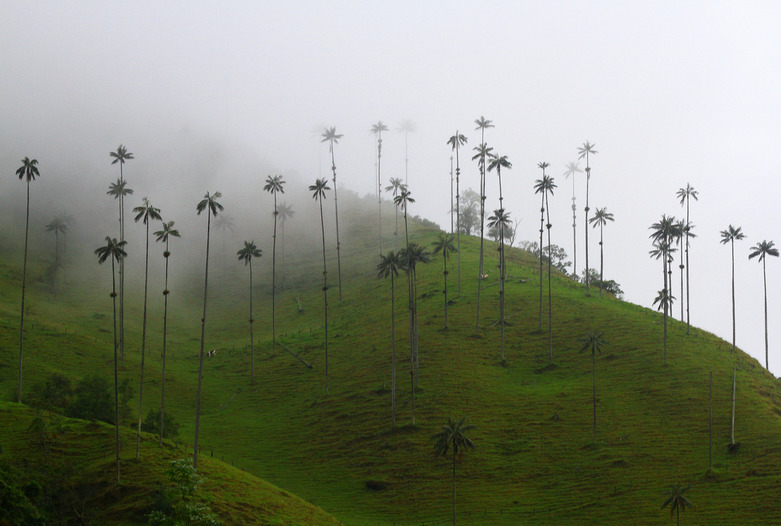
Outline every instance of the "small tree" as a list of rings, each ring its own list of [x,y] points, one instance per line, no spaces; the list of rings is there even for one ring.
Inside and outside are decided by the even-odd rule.
[[[444,309],[444,327],[447,331],[448,325],[448,309],[447,286],[447,281],[448,271],[447,264],[449,255],[456,251],[453,235],[441,231],[437,240],[432,243],[434,250],[433,249],[434,254],[442,252],[443,260],[444,298],[445,311]]]
[[[252,288],[253,284],[252,265],[252,259],[261,257],[261,250],[258,249],[253,240],[252,242],[244,241],[244,247],[237,252],[238,260],[244,262],[249,268],[249,316],[250,336],[251,358],[251,383],[255,384],[255,359],[254,354],[253,321],[253,299]]]
[[[670,510],[670,516],[676,515],[676,524],[679,525],[679,515],[681,510],[685,511],[686,507],[692,507],[691,502],[686,498],[685,494],[690,488],[690,486],[686,486],[672,485],[666,494],[666,499],[661,507],[663,509],[669,506]]]
[[[187,460],[183,459],[170,462],[167,472],[169,480],[173,486],[160,491],[160,496],[154,510],[148,516],[148,524],[158,526],[174,526],[185,525],[218,526],[222,523],[211,512],[209,507],[196,499],[197,490],[204,480]]]
[[[465,432],[475,428],[475,426],[470,424],[465,424],[466,417],[458,421],[448,418],[448,423],[442,427],[442,430],[432,436],[435,441],[434,446],[434,451],[437,456],[446,456],[449,450],[452,450],[452,515],[453,525],[456,526],[456,461],[463,456],[464,451],[468,448],[473,450],[475,447],[474,443],[470,438],[466,436]]]
[[[585,337],[581,338],[582,347],[579,352],[583,352],[589,350],[591,351],[592,361],[593,396],[593,440],[595,445],[597,443],[596,432],[597,427],[596,420],[596,401],[597,403],[596,392],[595,359],[597,353],[601,352],[603,346],[608,343],[602,339],[604,332],[588,331]]]

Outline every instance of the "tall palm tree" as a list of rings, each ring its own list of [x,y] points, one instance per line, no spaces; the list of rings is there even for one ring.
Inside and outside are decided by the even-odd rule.
[[[197,470],[199,430],[200,407],[203,371],[207,303],[210,239],[211,225],[211,217],[216,217],[224,208],[217,200],[223,196],[219,191],[212,194],[207,192],[202,200],[197,204],[196,208],[198,216],[206,210],[207,222],[206,255],[205,260],[204,289],[203,312],[201,323],[201,334],[199,360],[198,387],[197,386],[196,405],[195,432],[193,465]]]
[[[59,236],[60,232],[64,236],[67,234],[68,226],[67,222],[61,217],[55,217],[45,226],[46,232],[54,232],[56,241],[55,248],[55,267],[59,267]]]
[[[326,196],[325,192],[330,189],[325,178],[315,180],[315,184],[309,186],[309,190],[313,192],[313,197],[319,204],[321,223],[322,244],[323,264],[323,285],[322,289],[324,294],[324,320],[325,342],[325,391],[328,395],[328,327],[327,274],[325,240],[323,208],[323,201]]]
[[[600,282],[604,285],[604,268],[603,264],[604,260],[603,253],[603,228],[607,223],[608,221],[613,222],[614,220],[614,215],[606,210],[606,206],[602,208],[597,208],[596,212],[594,217],[590,219],[593,228],[599,226],[600,232],[600,239],[599,243],[600,247]],[[602,293],[602,285],[600,287],[600,296]]]
[[[133,190],[128,186],[127,181],[120,177],[115,183],[110,183],[107,195],[113,196],[118,202],[119,210],[120,236],[120,241],[124,241],[124,196],[133,194]],[[121,366],[124,367],[124,259],[119,262],[119,349]]]
[[[148,280],[149,240],[149,228],[151,220],[156,220],[163,221],[160,213],[160,209],[153,207],[145,196],[142,206],[136,207],[132,210],[136,215],[134,219],[135,223],[142,219],[146,229],[145,267],[144,290],[144,296],[142,330],[141,361],[140,387],[139,390],[139,409],[137,431],[136,458],[138,461],[140,449],[140,437],[143,402],[143,389],[145,358],[146,326],[147,316]]]
[[[257,258],[261,257],[261,250],[258,249],[253,240],[250,242],[244,241],[244,247],[237,252],[238,260],[244,262],[245,266],[249,266],[249,316],[250,336],[251,358],[251,383],[255,384],[255,364],[254,349],[253,326],[253,294],[252,289],[253,285],[252,266],[252,257]]]
[[[331,155],[334,191],[335,214],[336,224],[337,263],[337,277],[339,293],[339,302],[342,298],[341,275],[340,242],[338,212],[338,199],[337,194],[336,171],[334,152],[334,145],[338,144],[338,140],[342,138],[344,134],[337,134],[334,127],[324,129],[321,142],[329,142],[329,150]]]
[[[572,177],[572,205],[571,205],[573,216],[572,224],[573,230],[573,277],[577,280],[577,249],[576,222],[576,205],[575,182],[575,174],[583,171],[576,162],[571,162],[566,165],[566,168],[564,174],[565,178]]]
[[[662,509],[669,506],[670,510],[670,517],[674,514],[676,515],[676,524],[679,525],[679,515],[681,510],[685,511],[686,507],[692,507],[691,503],[684,494],[690,489],[690,486],[685,486],[673,485],[667,493],[667,498],[661,506]]]
[[[481,142],[481,144],[473,149],[477,152],[472,158],[472,160],[477,160],[481,176],[480,185],[480,249],[477,298],[476,317],[476,324],[475,333],[479,333],[479,325],[481,282],[484,275],[484,234],[485,212],[485,199],[486,201],[485,188],[486,158],[490,158],[493,148],[488,146],[485,142]],[[488,123],[485,127],[493,126]],[[480,123],[477,128],[481,128]]]
[[[378,121],[376,124],[372,125],[370,132],[376,136],[377,140],[376,182],[377,184],[378,209],[379,245],[381,255],[383,254],[382,245],[382,199],[381,162],[382,140],[382,132],[388,130],[388,127],[382,121]]]
[[[26,179],[26,212],[25,235],[23,266],[21,310],[20,319],[19,354],[18,381],[18,391],[17,402],[22,403],[22,382],[23,360],[23,336],[25,301],[27,260],[28,246],[29,222],[30,182],[40,175],[37,160],[26,157],[22,160],[22,166],[15,171],[20,180]]]
[[[549,164],[543,162],[538,165],[543,171],[543,178],[537,181],[538,185],[537,188],[542,191],[544,202],[542,207],[545,211],[546,221],[548,260],[548,267],[547,271],[548,279],[548,324],[549,346],[549,364],[553,364],[552,324],[552,293],[551,280],[552,268],[551,229],[552,225],[550,219],[549,195],[553,195],[556,185],[553,178],[544,174],[544,170]],[[542,257],[542,242],[540,248]]]
[[[399,194],[402,190],[407,188],[400,178],[390,178],[390,185],[385,187],[385,191],[392,193],[394,200]],[[395,246],[395,250],[398,251],[398,207],[395,207],[395,225],[394,234]]]
[[[589,161],[589,155],[594,155],[598,153],[594,148],[596,146],[587,141],[578,149],[579,159],[586,158],[586,195],[585,218],[585,248],[586,270],[586,293],[589,294],[589,249],[588,236],[589,210],[589,184],[591,172]]]
[[[542,330],[543,287],[543,256],[544,250],[543,239],[545,216],[545,202],[546,194],[552,181],[550,177],[545,174],[545,170],[550,164],[546,162],[541,162],[537,165],[542,171],[542,178],[535,181],[534,187],[536,194],[540,194],[541,202],[540,212],[539,245],[540,252],[539,265],[539,298],[538,321],[538,330]]]
[[[415,122],[409,119],[402,120],[397,128],[397,131],[404,134],[405,142],[405,185],[409,184],[408,183],[408,166],[409,162],[408,153],[408,134],[417,131],[417,127]]]
[[[749,260],[758,257],[758,261],[762,263],[763,269],[764,312],[765,333],[766,369],[769,370],[768,339],[768,326],[767,303],[766,256],[771,256],[778,257],[779,253],[778,249],[774,247],[774,241],[763,241],[751,248],[752,252],[749,255]]]
[[[287,220],[292,218],[295,214],[292,205],[288,205],[285,201],[279,204],[277,217],[279,221],[280,234],[281,242],[280,257],[282,265],[282,280],[283,288],[285,285],[286,272],[285,271],[286,267],[285,262],[285,227]]]
[[[475,426],[470,424],[466,424],[466,417],[457,422],[453,418],[448,418],[448,423],[442,427],[440,431],[431,437],[435,440],[434,447],[434,451],[437,456],[446,456],[449,450],[452,450],[452,513],[453,525],[456,526],[456,460],[462,457],[466,449],[475,449],[475,444],[466,434],[466,432],[475,428]]]
[[[508,159],[506,155],[491,154],[488,166],[488,172],[496,170],[499,183],[499,202],[500,208],[503,208],[503,199],[501,179],[501,168],[509,169],[508,170],[512,168],[512,163]]]
[[[455,134],[449,138],[447,142],[455,152],[456,158],[456,207],[456,239],[457,261],[457,280],[458,292],[461,292],[460,244],[460,232],[461,228],[460,209],[460,161],[459,148],[467,143],[467,138],[457,130]]]
[[[649,236],[652,240],[654,248],[651,252],[652,256],[658,259],[662,258],[663,266],[663,287],[656,299],[654,302],[659,304],[659,309],[663,311],[665,340],[664,341],[664,360],[666,364],[667,320],[673,298],[671,293],[670,276],[671,271],[669,267],[672,260],[671,255],[675,250],[672,246],[675,233],[675,227],[676,221],[674,217],[663,214],[661,220],[648,227],[653,231]]]
[[[285,181],[281,175],[272,176],[268,175],[263,189],[273,195],[274,201],[274,223],[272,240],[272,349],[275,349],[275,303],[276,281],[276,249],[277,227],[278,214],[277,201],[277,193],[284,193],[284,187]],[[253,355],[253,384],[254,382],[254,353]]]
[[[415,202],[415,199],[411,197],[411,192],[405,186],[394,199],[394,204],[398,207],[402,208],[405,228],[405,247],[401,255],[403,268],[407,270],[408,292],[409,337],[410,353],[411,404],[412,414],[412,424],[415,425],[415,370],[414,366],[415,348],[415,341],[414,302],[415,298],[413,284],[411,253],[408,231],[408,225],[407,210],[409,204]]]
[[[690,199],[698,200],[698,192],[688,182],[685,188],[680,188],[676,194],[680,201],[681,205],[686,207],[686,222],[687,228],[686,233],[685,259],[686,273],[686,311],[687,333],[688,334],[690,326],[689,293],[690,274],[689,269],[689,238],[694,237],[691,231],[692,225],[690,221]]]
[[[124,208],[124,197],[133,193],[131,189],[126,186],[123,173],[123,165],[129,160],[134,159],[134,154],[127,151],[126,147],[120,144],[115,152],[109,152],[110,157],[113,158],[111,165],[119,164],[120,170],[120,177],[118,180],[119,187],[115,188],[110,188],[108,193],[118,199],[119,205],[120,241],[125,241],[124,230],[125,223]],[[121,364],[124,368],[124,350],[125,344],[124,321],[124,291],[125,271],[124,258],[119,261],[119,345]]]
[[[417,296],[417,267],[418,263],[429,263],[431,260],[431,255],[423,247],[414,242],[409,244],[399,252],[403,270],[410,276],[412,292],[412,324],[411,337],[413,354],[412,359],[414,366],[414,376],[413,389],[417,389],[419,376],[419,352]]]
[[[437,240],[432,243],[434,250],[434,254],[442,252],[443,260],[444,296],[445,303],[444,330],[448,330],[448,308],[447,285],[447,278],[448,274],[447,263],[449,255],[456,251],[453,235],[444,232],[440,232]]]
[[[597,427],[596,410],[596,404],[597,400],[596,393],[596,387],[595,364],[596,354],[601,352],[607,342],[601,338],[604,336],[604,332],[598,332],[589,330],[586,335],[586,336],[580,339],[582,345],[579,352],[590,351],[591,353],[592,360],[593,408],[593,441],[595,445],[597,442],[596,431]]]
[[[161,446],[164,434],[165,412],[165,395],[166,373],[167,330],[167,321],[168,301],[169,291],[168,287],[169,261],[170,252],[169,247],[170,237],[181,237],[179,231],[174,228],[174,220],[168,222],[164,222],[161,230],[154,232],[157,242],[165,242],[165,248],[163,254],[165,261],[165,277],[163,294],[164,298],[163,335],[162,352],[161,391],[160,426],[160,444]]]
[[[720,243],[725,244],[730,243],[731,247],[732,263],[731,281],[732,285],[731,289],[732,293],[732,350],[734,353],[736,336],[735,324],[735,270],[734,247],[734,241],[745,239],[745,235],[740,227],[735,228],[730,223],[728,229],[721,231],[721,238]]]
[[[685,279],[684,278],[684,246],[687,228],[686,222],[682,219],[675,222],[673,230],[673,240],[677,246],[677,250],[680,258],[678,267],[680,272],[680,277],[679,281],[680,285],[680,321],[684,322],[684,303],[683,303]],[[669,282],[672,289],[672,281]]]
[[[505,362],[504,344],[505,312],[505,285],[506,273],[504,243],[504,228],[510,224],[510,213],[500,208],[494,211],[493,215],[489,217],[489,227],[498,227],[500,234],[500,247],[499,251],[500,257],[499,265],[500,283],[499,293],[500,297],[500,352],[503,365]]]
[[[103,263],[110,258],[112,267],[112,290],[111,295],[113,306],[113,324],[114,346],[114,383],[115,405],[115,444],[116,466],[116,483],[120,484],[120,467],[119,412],[118,373],[117,330],[116,287],[115,266],[115,262],[121,262],[123,258],[127,255],[124,249],[126,241],[119,241],[115,238],[111,238],[106,236],[106,245],[95,250],[95,254],[97,254],[99,264]]]
[[[392,379],[391,386],[391,395],[392,427],[395,428],[396,422],[395,400],[396,396],[396,369],[395,346],[395,289],[394,280],[398,275],[399,268],[401,268],[401,261],[399,252],[395,251],[390,251],[385,255],[380,256],[380,262],[377,266],[378,278],[385,278],[390,277],[391,281],[391,344],[392,348],[391,365],[392,363],[391,372]]]

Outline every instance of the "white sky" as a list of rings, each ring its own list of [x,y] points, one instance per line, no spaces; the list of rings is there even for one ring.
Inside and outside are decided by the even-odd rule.
[[[577,147],[589,139],[599,152],[592,163],[591,208],[606,206],[617,218],[606,230],[606,276],[622,284],[627,300],[649,306],[660,287],[658,262],[649,260],[648,226],[665,214],[683,215],[674,193],[689,181],[701,194],[691,211],[697,235],[692,251],[692,322],[731,340],[729,248],[719,244],[719,231],[731,224],[742,226],[748,238],[737,246],[738,298],[738,345],[764,362],[761,266],[746,259],[751,246],[764,239],[781,241],[777,152],[781,139],[781,3],[775,1],[543,2],[348,2],[0,1],[0,163],[3,173],[0,196],[21,197],[23,190],[11,176],[23,156],[37,157],[47,178],[56,178],[56,167],[77,166],[101,169],[102,185],[108,178],[107,153],[121,143],[135,153],[139,169],[165,175],[166,184],[190,186],[199,198],[208,188],[183,170],[181,158],[206,145],[248,157],[242,165],[217,156],[209,168],[226,197],[232,187],[261,195],[262,181],[269,172],[298,172],[306,182],[318,178],[320,147],[313,130],[325,124],[344,134],[336,152],[340,183],[362,194],[373,192],[375,143],[369,126],[381,119],[391,127],[383,143],[384,180],[404,174],[404,140],[395,129],[404,118],[415,121],[419,130],[409,136],[409,185],[417,201],[412,211],[448,227],[450,151],[445,142],[458,129],[470,139],[462,158],[463,186],[477,188],[477,166],[468,159],[479,140],[472,121],[483,115],[495,123],[485,140],[514,164],[504,175],[505,204],[513,216],[523,218],[519,240],[536,238],[538,203],[532,189],[539,161],[548,161],[559,188],[552,202],[553,240],[572,256],[570,182],[561,177],[565,163],[575,160]],[[781,369],[781,260],[768,261],[771,369]],[[578,183],[579,267],[583,268],[583,178]],[[496,176],[489,176],[488,209],[498,208]],[[597,234],[593,231],[590,264],[598,267]]]

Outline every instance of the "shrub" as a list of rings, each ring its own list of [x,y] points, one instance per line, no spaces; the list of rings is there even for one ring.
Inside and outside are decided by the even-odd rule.
[[[156,434],[160,434],[160,409],[155,410],[150,410],[143,422],[141,428],[144,431]],[[170,413],[166,413],[165,417],[163,438],[174,440],[178,439],[180,424],[176,422],[174,418]]]

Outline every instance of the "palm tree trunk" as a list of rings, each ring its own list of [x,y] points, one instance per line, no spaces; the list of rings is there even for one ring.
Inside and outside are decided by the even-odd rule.
[[[22,292],[20,321],[19,352],[18,381],[18,391],[17,402],[21,404],[22,400],[23,359],[23,335],[25,300],[26,284],[26,274],[28,246],[29,221],[30,183],[29,178],[27,182],[26,199],[26,215],[25,238],[23,265]]]
[[[116,468],[116,483],[120,485],[120,451],[119,428],[119,408],[118,385],[117,334],[116,290],[115,269],[114,258],[111,254],[112,262],[112,293],[113,315],[114,354],[114,374],[115,408],[115,446]]]
[[[668,275],[667,267],[668,265],[668,257],[666,249],[662,254],[663,260],[664,284],[664,291],[667,297],[663,298],[664,303],[663,310],[663,327],[664,325],[663,342],[664,351],[663,358],[664,362],[666,365],[667,338],[667,324],[669,300]]]
[[[593,439],[595,446],[597,442],[596,429],[597,431],[597,421],[596,404],[597,400],[596,395],[596,387],[595,364],[595,352],[596,351],[592,350],[592,368],[593,390]]]
[[[731,440],[730,444],[735,444],[734,432],[735,426],[735,413],[736,391],[736,378],[737,368],[735,367],[733,371],[733,378],[732,401],[731,424]]]
[[[377,166],[378,209],[378,234],[380,254],[381,256],[383,254],[382,243],[382,204],[381,161],[381,149],[382,145],[381,132],[378,132],[378,143]]]
[[[407,206],[405,202],[404,207],[405,237],[407,264],[408,290],[409,333],[410,349],[410,369],[411,393],[412,426],[415,426],[415,367],[414,363],[415,353],[415,347],[414,343],[415,339],[414,318],[414,298],[413,279],[410,261],[411,263],[409,247],[407,212]]]
[[[249,266],[249,315],[250,335],[251,357],[251,382],[254,386],[255,380],[255,365],[254,346],[253,323],[254,322],[253,315],[253,292],[252,288],[253,284],[251,256],[248,262]],[[272,301],[272,311],[273,309],[273,299]],[[273,315],[272,317],[272,327],[273,325]],[[274,343],[272,343],[272,350],[273,348]],[[275,342],[273,338],[271,342]],[[272,333],[273,335],[273,328]]]
[[[603,252],[603,225],[604,224],[600,223],[600,243],[599,241],[600,248],[600,296],[602,295],[602,291],[604,286],[604,275],[603,270],[604,266],[603,265],[604,261]]]
[[[504,342],[505,344],[505,265],[504,242],[504,223],[500,219],[500,303],[500,347],[502,362],[504,365],[505,361]]]
[[[484,226],[485,204],[485,158],[483,154],[481,159],[480,170],[480,195],[481,199],[480,210],[480,219],[481,223],[480,228],[480,246],[479,271],[477,293],[476,320],[475,334],[479,334],[480,297],[481,299],[481,284],[484,271]]]
[[[453,511],[452,509],[453,517],[453,526],[456,526],[456,450],[457,449],[453,448],[453,454],[452,477],[452,503]]]
[[[322,203],[322,195],[319,199],[321,222],[322,245],[323,261],[323,275],[324,283],[323,287],[324,297],[324,315],[325,347],[325,393],[328,394],[328,314],[327,291],[327,277],[326,254],[325,245],[324,222]]]
[[[145,269],[144,292],[144,299],[142,329],[141,360],[140,386],[139,389],[139,409],[137,429],[136,452],[136,460],[139,460],[140,450],[140,434],[142,417],[144,376],[145,360],[146,327],[147,315],[148,283],[149,237],[149,218],[147,218],[146,225]]]
[[[573,276],[577,281],[577,253],[576,218],[576,207],[575,184],[575,174],[573,171],[572,176],[573,182],[572,197],[572,217],[573,239]]]
[[[764,312],[765,344],[766,366],[766,370],[770,371],[769,370],[768,338],[768,325],[767,302],[766,269],[766,260],[763,255],[763,280],[764,302]]]
[[[551,248],[550,230],[552,226],[550,222],[549,211],[549,207],[547,194],[547,190],[545,193],[546,207],[545,205],[547,221],[546,225],[548,242],[548,252],[549,250],[548,259],[548,318],[549,340],[549,356],[550,364],[553,364],[552,321],[552,301],[551,278],[552,257]]]
[[[544,252],[543,245],[543,230],[545,206],[544,205],[544,191],[541,200],[541,213],[539,233],[540,233],[539,250],[539,316],[538,329],[542,331],[543,283],[543,256]],[[550,258],[550,251],[549,256]]]
[[[274,192],[274,220],[272,250],[272,351],[275,350],[275,303],[276,281],[276,248],[277,226],[277,220],[278,216],[276,192]],[[252,382],[254,385],[254,351],[252,357]],[[251,341],[252,339],[252,312],[250,312],[250,317]],[[250,302],[252,299],[252,294],[250,289]],[[250,263],[250,275],[251,273],[251,261]]]
[[[396,411],[395,407],[396,389],[396,370],[395,347],[395,291],[393,271],[391,271],[392,307],[391,311],[392,329],[391,337],[392,349],[392,383],[391,392],[392,426],[394,429],[396,425]]]
[[[736,326],[735,317],[735,275],[734,252],[734,239],[731,243],[732,261],[732,265],[731,278],[732,286],[731,290],[732,294],[732,350],[733,353],[735,351],[736,341],[736,331],[735,324]]]
[[[712,454],[712,385],[713,375],[712,370],[709,374],[709,467],[708,471],[711,472],[713,467]]]
[[[454,180],[453,161],[453,157],[451,154],[450,161],[451,165],[450,172],[450,230],[450,235],[454,234],[454,216],[453,218],[454,211],[453,207],[454,203]]]
[[[444,320],[444,327],[447,331],[448,327],[448,310],[447,287],[447,277],[448,273],[447,268],[447,250],[443,248],[443,257],[444,267],[443,271],[444,285],[444,300],[445,298],[444,309],[445,313]]]
[[[337,249],[337,264],[338,274],[337,274],[339,294],[339,301],[341,302],[342,297],[341,276],[340,242],[339,230],[338,211],[337,185],[336,180],[336,169],[333,150],[333,146],[331,148],[332,166],[334,189],[335,217]]]
[[[690,325],[690,304],[689,300],[690,296],[690,290],[689,251],[689,227],[690,223],[689,204],[689,198],[688,194],[686,200],[687,216],[686,223],[687,227],[686,236],[686,251],[685,255],[686,277],[686,312],[687,334],[689,333]]]
[[[169,250],[169,244],[166,238],[165,261],[165,272],[164,297],[163,341],[162,348],[161,394],[160,425],[160,445],[162,446],[163,436],[164,438],[165,410],[166,361],[167,334],[167,330],[168,290]]]
[[[590,172],[590,168],[588,165],[588,156],[587,156],[586,179],[587,177],[586,192],[585,221],[585,249],[586,271],[586,294],[589,295],[589,283],[590,279],[589,266],[589,251],[588,234],[589,212],[589,190]]]
[[[460,177],[459,154],[458,146],[456,149],[456,228],[457,250],[457,288],[459,295],[461,292],[461,272],[460,257],[461,253],[460,248],[460,232],[461,228],[460,221]]]
[[[119,304],[119,344],[121,365],[124,369],[124,280],[125,273],[124,262],[124,258],[119,260]],[[119,199],[120,217],[120,242],[124,241],[124,190],[123,185],[120,185]],[[120,162],[120,184],[123,183],[123,162]]]
[[[204,351],[205,339],[205,330],[207,306],[208,276],[210,240],[210,223],[211,213],[207,206],[207,238],[204,287],[203,314],[201,321],[202,323],[199,362],[198,382],[196,400],[195,436],[194,443],[194,450],[193,465],[196,470],[199,450],[198,444],[199,436],[200,405],[203,374]]]

